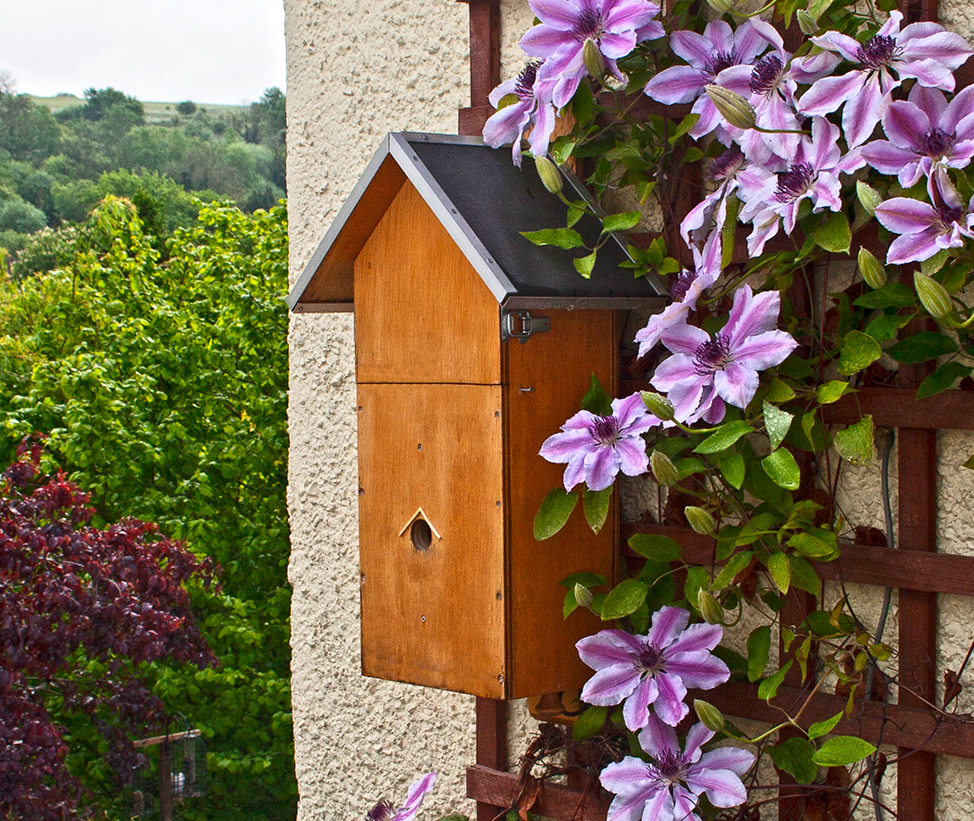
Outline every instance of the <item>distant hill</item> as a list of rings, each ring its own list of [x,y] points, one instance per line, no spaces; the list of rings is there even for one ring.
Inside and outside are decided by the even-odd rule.
[[[183,101],[175,102],[151,102],[141,101],[145,111],[145,120],[147,125],[168,124],[177,113],[176,108]],[[46,108],[53,114],[59,111],[84,106],[87,100],[68,94],[60,94],[53,97],[44,97],[32,95],[28,95],[34,104]],[[227,114],[246,113],[250,109],[250,104],[240,105],[211,104],[207,103],[196,103],[200,112],[216,117]]]

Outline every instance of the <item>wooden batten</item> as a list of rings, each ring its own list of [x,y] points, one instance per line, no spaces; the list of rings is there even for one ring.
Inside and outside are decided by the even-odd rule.
[[[618,335],[613,311],[545,311],[553,326],[549,332],[532,335],[524,345],[512,340],[505,344],[505,397],[508,528],[509,626],[510,699],[580,688],[592,674],[574,651],[575,642],[603,627],[596,616],[580,608],[565,621],[561,611],[566,590],[557,583],[572,573],[588,571],[604,574],[611,582],[615,575],[617,528],[617,499],[613,499],[608,520],[598,535],[586,523],[580,505],[561,532],[540,543],[533,534],[533,520],[548,490],[561,486],[565,466],[547,462],[537,455],[542,443],[577,411],[594,373],[611,396],[618,387]]]
[[[500,340],[497,302],[411,182],[405,182],[376,226],[355,262],[355,334],[356,370],[359,383],[406,383],[501,384]]]

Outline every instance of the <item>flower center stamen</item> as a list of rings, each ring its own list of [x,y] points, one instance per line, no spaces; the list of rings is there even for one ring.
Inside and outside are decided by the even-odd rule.
[[[601,36],[605,33],[603,21],[600,13],[593,10],[584,10],[573,26],[573,32],[577,40],[581,42],[587,39],[591,38],[598,42]]]
[[[388,821],[395,813],[395,808],[390,802],[378,802],[366,815],[366,821]]]
[[[595,417],[591,430],[591,435],[595,442],[601,445],[612,445],[618,440],[620,431],[618,420],[612,415]]]
[[[522,101],[533,99],[534,95],[534,87],[540,63],[536,61],[527,64],[517,77],[514,90],[515,95]]]
[[[938,127],[926,133],[919,138],[917,148],[920,155],[931,157],[939,157],[945,155],[952,146],[955,139],[953,135],[948,134]]]
[[[778,201],[783,203],[794,202],[806,193],[814,177],[814,170],[810,163],[800,163],[790,167],[788,171],[777,173],[778,183],[775,196]]]
[[[656,673],[661,669],[663,658],[662,652],[656,647],[652,645],[645,645],[638,655],[634,660],[634,668],[642,672]]]
[[[767,94],[776,89],[782,72],[782,63],[775,54],[768,54],[755,64],[752,70],[749,85],[751,91],[757,94]]]
[[[719,51],[706,63],[706,71],[714,78],[722,71],[727,68],[737,65],[738,61],[734,55]]]
[[[876,35],[868,41],[865,45],[858,48],[857,57],[862,68],[868,70],[879,69],[889,65],[896,57],[898,53],[895,38],[884,35]]]
[[[952,232],[955,224],[959,222],[963,214],[962,210],[957,208],[952,208],[946,205],[942,205],[936,208],[936,212],[945,233]]]
[[[678,302],[682,302],[692,284],[697,278],[697,272],[684,269],[670,287],[669,292],[674,301]]]
[[[689,764],[681,753],[662,753],[658,760],[658,764],[656,768],[656,778],[668,787],[685,781],[689,768]]]
[[[740,149],[735,145],[725,151],[711,162],[706,170],[705,175],[710,181],[717,182],[722,181],[734,175],[743,166],[745,158]]]
[[[720,370],[731,360],[729,342],[723,334],[716,334],[713,339],[701,344],[694,353],[694,363],[697,373],[701,375],[708,375]]]

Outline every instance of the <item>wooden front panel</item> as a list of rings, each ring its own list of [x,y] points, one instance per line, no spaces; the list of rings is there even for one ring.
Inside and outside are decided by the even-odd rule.
[[[358,381],[374,383],[437,383],[500,384],[500,348],[499,309],[496,300],[411,183],[407,179],[355,261],[355,343]]]
[[[613,579],[615,574],[617,533],[616,500],[604,528],[596,536],[585,522],[580,501],[563,531],[542,543],[533,538],[533,520],[547,491],[562,486],[564,466],[549,463],[537,455],[542,443],[578,410],[594,372],[611,397],[618,387],[618,342],[614,314],[609,311],[537,311],[551,319],[552,330],[531,336],[524,345],[514,340],[506,343],[505,411],[507,422],[509,533],[510,622],[509,635],[511,680],[508,697],[517,698],[581,687],[593,672],[578,659],[574,642],[605,627],[588,611],[577,611],[564,621],[562,611],[565,589],[557,583],[570,574],[588,570]]]
[[[502,396],[500,386],[414,385],[360,385],[358,422],[360,543],[363,671],[366,675],[458,691],[493,698],[503,697],[505,688],[503,539]],[[409,522],[421,507],[433,532],[429,549],[417,549],[412,543]]]

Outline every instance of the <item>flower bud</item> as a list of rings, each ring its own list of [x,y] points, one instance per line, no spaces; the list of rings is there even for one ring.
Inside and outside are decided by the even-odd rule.
[[[737,5],[733,0],[707,0],[708,4],[716,11],[721,14],[724,14],[732,11]]]
[[[699,534],[704,535],[713,535],[716,529],[716,522],[713,516],[706,509],[696,506],[688,506],[684,508],[684,513],[689,524],[692,529]]]
[[[796,17],[800,30],[807,36],[812,36],[818,32],[819,29],[818,20],[805,9],[801,9],[796,12]]]
[[[604,58],[596,41],[590,37],[585,40],[583,47],[583,61],[587,72],[595,78],[601,80],[606,71],[606,67]]]
[[[858,264],[859,270],[867,284],[872,288],[877,289],[886,285],[887,281],[887,275],[884,267],[880,261],[869,251],[863,246],[858,253]]]
[[[659,451],[654,450],[650,457],[650,464],[654,477],[659,484],[668,487],[675,486],[679,481],[679,472],[670,458],[665,454]]]
[[[563,186],[562,177],[557,167],[551,160],[544,156],[539,157],[535,157],[535,163],[538,174],[546,190],[553,194],[557,194],[561,192]]]
[[[697,608],[706,622],[710,624],[723,624],[724,611],[714,595],[705,589],[700,589],[698,592]]]
[[[713,84],[707,84],[704,89],[718,111],[729,124],[738,128],[745,129],[753,128],[756,123],[756,117],[754,109],[747,100],[729,89]]]
[[[573,591],[576,602],[582,607],[591,611],[594,598],[591,590],[580,583],[576,583]]]
[[[693,703],[694,709],[698,719],[709,729],[715,732],[721,732],[725,726],[725,720],[721,712],[714,706],[700,699],[695,699]]]
[[[883,201],[879,193],[872,187],[860,180],[856,184],[857,196],[864,209],[870,216],[874,216],[876,207]]]
[[[644,404],[651,413],[663,422],[674,420],[674,407],[671,401],[660,394],[648,391],[642,391],[641,394]]]
[[[914,272],[914,283],[917,294],[923,306],[931,316],[937,319],[943,319],[953,311],[953,304],[948,293],[939,282],[919,272]]]

